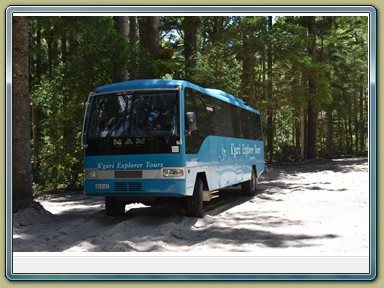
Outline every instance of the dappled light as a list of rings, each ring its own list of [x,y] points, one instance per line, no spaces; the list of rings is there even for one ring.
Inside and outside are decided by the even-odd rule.
[[[270,167],[260,180],[257,197],[243,196],[239,187],[233,187],[220,191],[220,197],[204,204],[204,218],[190,218],[185,216],[185,210],[176,205],[148,206],[136,203],[127,205],[125,214],[121,217],[110,217],[105,215],[102,197],[87,198],[80,192],[66,192],[42,195],[37,198],[45,209],[37,208],[27,208],[15,214],[13,218],[13,247],[14,251],[133,252],[245,252],[273,253],[305,255],[309,253],[322,254],[364,255],[368,253],[369,229],[369,207],[368,166],[367,159],[361,158],[286,165]],[[354,218],[350,218],[350,211],[354,211]]]

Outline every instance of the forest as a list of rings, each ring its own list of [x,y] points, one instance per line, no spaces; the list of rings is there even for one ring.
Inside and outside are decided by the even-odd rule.
[[[24,182],[34,191],[58,189],[81,189],[83,184],[83,152],[80,142],[85,101],[89,93],[99,86],[126,80],[153,78],[183,79],[205,87],[220,89],[244,100],[247,104],[260,110],[262,115],[265,149],[265,159],[267,163],[298,161],[320,157],[326,158],[360,156],[367,156],[368,143],[368,18],[361,16],[188,16],[98,16],[86,17],[64,16],[45,16],[25,17],[13,17],[13,147],[25,152],[13,155],[14,181]]]

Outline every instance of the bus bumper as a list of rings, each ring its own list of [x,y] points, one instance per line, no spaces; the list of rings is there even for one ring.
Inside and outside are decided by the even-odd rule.
[[[94,196],[106,196],[137,197],[183,197],[186,193],[186,183],[185,179],[152,179],[144,180],[146,179],[136,180],[115,180],[85,179],[84,188],[85,195]]]

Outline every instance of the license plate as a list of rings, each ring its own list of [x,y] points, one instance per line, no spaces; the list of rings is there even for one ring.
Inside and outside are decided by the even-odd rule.
[[[98,189],[109,189],[109,184],[95,184],[95,188]]]

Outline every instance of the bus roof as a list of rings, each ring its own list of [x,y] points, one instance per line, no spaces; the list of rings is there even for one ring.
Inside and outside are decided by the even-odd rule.
[[[259,114],[259,111],[246,105],[244,101],[230,94],[223,91],[217,89],[205,88],[199,86],[190,82],[183,80],[179,80],[171,79],[173,80],[163,79],[144,79],[140,80],[133,80],[111,84],[99,87],[96,89],[96,93],[107,93],[117,91],[131,90],[148,89],[176,89],[184,87],[188,87],[211,96],[232,104]]]

